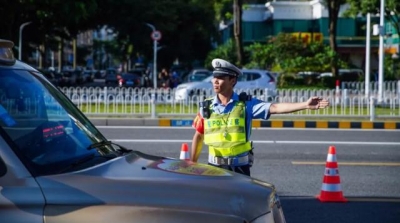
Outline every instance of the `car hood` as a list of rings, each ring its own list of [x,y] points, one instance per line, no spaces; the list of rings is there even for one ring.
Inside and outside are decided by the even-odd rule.
[[[137,152],[133,152],[128,155],[114,159],[100,165],[87,169],[75,172],[57,175],[37,177],[37,181],[41,187],[48,205],[53,206],[65,205],[78,206],[108,205],[112,204],[117,205],[140,206],[168,209],[182,209],[186,211],[197,211],[239,216],[246,219],[252,219],[271,210],[269,206],[275,195],[275,190],[273,185],[236,173],[208,165],[175,159],[153,156]]]

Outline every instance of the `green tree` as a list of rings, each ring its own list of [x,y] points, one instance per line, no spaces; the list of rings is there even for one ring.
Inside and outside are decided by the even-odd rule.
[[[235,42],[235,53],[237,59],[233,62],[239,67],[243,66],[245,59],[245,53],[243,45],[242,36],[242,18],[243,8],[248,4],[264,4],[266,0],[214,0],[214,9],[216,13],[215,20],[218,22],[222,22],[228,24],[233,20],[233,34]]]
[[[245,66],[251,68],[259,68],[264,69],[268,67],[271,68],[273,67],[281,70],[274,70],[286,73],[296,73],[300,71],[306,71],[323,72],[328,71],[332,60],[337,60],[339,67],[343,68],[347,66],[330,47],[318,42],[312,42],[309,44],[304,44],[301,39],[295,38],[290,34],[281,33],[265,44],[255,43],[247,47],[246,46],[246,51],[250,52],[250,56],[251,62]]]
[[[234,37],[236,46],[237,64],[240,68],[243,64],[244,56],[243,50],[242,35],[242,14],[243,0],[233,0],[233,11],[234,16],[233,21],[234,19]]]
[[[97,0],[101,2],[99,5],[102,16],[101,21],[114,29],[118,34],[118,39],[127,40],[134,46],[134,54],[139,53],[144,54],[146,58],[153,58],[153,42],[150,37],[151,29],[144,23],[149,23],[155,26],[162,34],[162,38],[158,44],[162,47],[158,52],[157,64],[161,67],[169,67],[174,60],[178,58],[180,62],[188,64],[190,61],[197,60],[204,61],[208,51],[211,50],[211,39],[215,39],[216,33],[216,27],[214,23],[214,12],[213,8],[214,4],[212,1],[190,0],[173,0],[157,1],[139,0],[121,1],[111,4],[112,0]]]
[[[345,14],[351,16],[356,16],[361,13],[363,15],[367,15],[365,14],[370,13],[375,14],[380,13],[380,0],[347,0],[350,6],[347,10]],[[394,28],[395,30],[399,37],[400,35],[400,22],[399,18],[400,10],[400,5],[398,0],[385,0],[385,20],[390,22],[390,23]]]
[[[346,0],[324,0],[326,6],[328,10],[329,22],[329,40],[331,49],[335,52],[337,52],[336,34],[337,28],[337,23],[339,15],[340,6],[346,3]],[[333,77],[337,77],[338,63],[338,62],[335,58],[331,63],[331,68]]]
[[[23,55],[27,55],[26,51],[36,49],[37,46],[44,44],[56,49],[59,44],[52,44],[62,39],[72,39],[80,30],[85,30],[92,26],[92,23],[87,21],[96,10],[97,5],[95,0],[79,0],[75,1],[49,0],[12,1],[0,0],[1,7],[0,12],[2,14],[0,36],[2,38],[11,40],[15,43],[18,43],[19,37],[19,29],[22,24],[29,21],[33,23],[23,29],[23,37],[24,50]],[[35,48],[30,48],[30,44],[36,46]]]
[[[236,50],[236,45],[235,45],[233,40],[231,39],[230,38],[227,42],[213,50],[208,54],[206,59],[205,62],[205,67],[209,69],[211,69],[211,61],[216,58],[225,59],[223,60],[232,61],[237,61],[237,55],[235,54]]]
[[[248,45],[250,46],[245,47],[245,51],[249,52],[249,61],[250,61],[246,66],[247,68],[264,69],[270,69],[274,64],[275,59],[274,54],[274,45],[272,44],[252,43],[254,44]]]

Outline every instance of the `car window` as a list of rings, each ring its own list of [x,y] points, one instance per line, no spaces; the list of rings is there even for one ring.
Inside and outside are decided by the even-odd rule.
[[[56,88],[45,81],[37,74],[22,70],[0,70],[0,124],[2,136],[10,142],[10,146],[29,168],[33,172],[39,175],[44,174],[58,173],[64,166],[92,153],[101,153],[97,150],[90,150],[86,149],[93,143],[106,140],[74,105],[61,93]],[[104,153],[116,152],[112,147],[104,148]]]
[[[126,73],[128,74],[123,74],[122,77],[124,79],[134,79],[139,78],[139,76],[134,74]]]
[[[108,79],[112,79],[117,77],[117,75],[112,73],[113,74],[107,74],[106,78]]]
[[[251,81],[259,79],[261,76],[259,73],[249,72],[250,73],[246,73],[247,75],[246,81],[247,79],[247,81]]]
[[[135,69],[137,70],[132,70],[128,71],[128,73],[133,74],[140,76],[143,76],[141,75],[145,74],[145,70],[143,69],[138,70],[140,69]]]
[[[105,73],[110,74],[114,74],[114,76],[117,72],[117,71],[113,69],[109,69],[105,71],[107,72]]]
[[[274,76],[270,73],[268,72],[264,73],[268,76],[271,81],[276,81]]]
[[[242,75],[239,76],[238,79],[239,82],[243,82],[247,81],[249,73],[247,72],[242,72]]]

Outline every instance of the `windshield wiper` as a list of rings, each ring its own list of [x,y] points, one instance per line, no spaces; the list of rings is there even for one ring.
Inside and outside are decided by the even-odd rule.
[[[122,154],[123,154],[131,152],[132,151],[120,145],[114,143],[110,141],[99,141],[101,142],[97,142],[90,145],[89,146],[87,149],[87,150],[96,149],[103,146],[111,145],[115,145],[119,147],[119,149],[117,151],[121,153]],[[98,151],[101,152],[103,151]]]
[[[92,144],[88,146],[87,150],[89,150],[103,146],[110,145],[114,144],[110,141],[99,141],[101,142],[97,142]]]

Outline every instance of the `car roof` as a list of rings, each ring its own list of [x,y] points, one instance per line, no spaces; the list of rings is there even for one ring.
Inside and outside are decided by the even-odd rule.
[[[0,63],[0,69],[20,69],[25,70],[38,72],[38,70],[29,65],[17,60],[16,59],[15,64],[9,65],[4,64]]]

